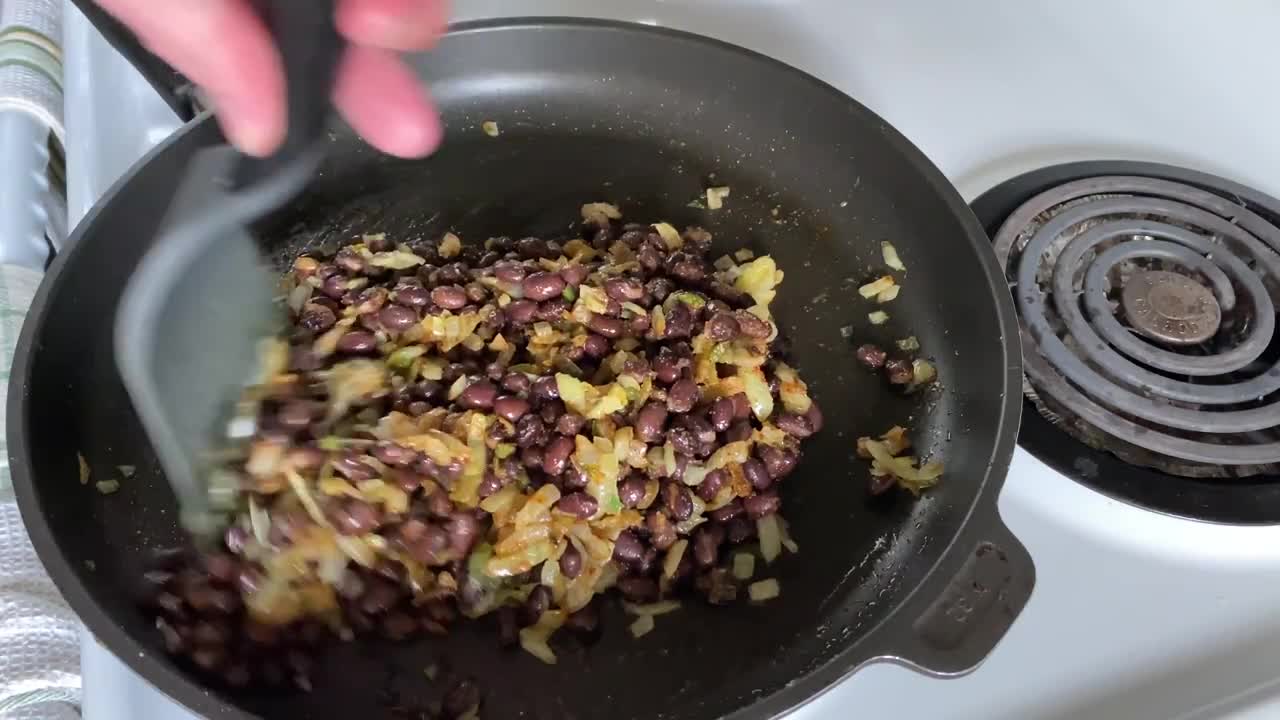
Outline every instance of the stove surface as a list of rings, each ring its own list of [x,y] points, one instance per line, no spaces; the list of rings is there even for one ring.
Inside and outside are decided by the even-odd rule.
[[[1269,40],[1280,19],[1280,7],[1262,0],[1242,2],[1229,16],[1208,4],[1167,3],[1154,15],[1149,3],[1092,0],[1067,6],[1000,0],[974,5],[822,0],[543,0],[536,13],[618,18],[682,28],[750,47],[807,70],[870,106],[921,147],[969,199],[1024,171],[1061,162],[1107,158],[1165,162],[1214,173],[1280,196],[1280,144],[1271,128],[1280,97],[1256,91],[1280,70],[1280,53]],[[967,677],[938,680],[889,664],[871,665],[792,715],[799,720],[860,716],[1000,720],[1104,718],[1259,718],[1280,716],[1276,670],[1280,665],[1280,585],[1280,527],[1213,524],[1159,514],[1115,499],[1068,478],[1020,448],[1000,500],[1000,513],[1037,562],[1037,584],[1029,605],[988,660]],[[176,126],[165,107],[69,8],[66,44],[69,198],[75,221],[137,156]],[[86,720],[189,720],[190,716],[159,695],[86,635],[83,662]],[[460,0],[454,10],[466,19],[504,15],[499,0]]]

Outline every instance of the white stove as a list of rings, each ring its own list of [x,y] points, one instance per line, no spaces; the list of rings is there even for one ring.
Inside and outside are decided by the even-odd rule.
[[[1030,169],[1076,160],[1113,159],[1157,161],[1210,172],[1280,196],[1280,145],[1273,128],[1280,97],[1264,90],[1280,72],[1280,52],[1272,41],[1280,7],[1265,0],[1242,0],[1227,14],[1211,3],[1090,0],[1068,4],[997,0],[980,3],[904,3],[840,0],[544,0],[528,13],[618,18],[674,27],[716,37],[777,57],[831,83],[879,113],[919,146],[970,200],[996,184]],[[1280,718],[1280,526],[1235,526],[1175,518],[1114,499],[1062,474],[1019,448],[999,503],[1001,515],[1034,557],[1038,577],[1030,602],[995,651],[975,672],[957,679],[930,678],[890,664],[871,665],[792,715],[798,720],[871,717],[1007,720],[1113,718]],[[178,125],[167,108],[69,6],[66,31],[68,172],[71,220],[76,221],[129,164]],[[191,720],[191,716],[167,700],[86,636],[83,655],[84,709],[86,720]],[[501,0],[460,0],[454,13],[466,19],[504,15]]]

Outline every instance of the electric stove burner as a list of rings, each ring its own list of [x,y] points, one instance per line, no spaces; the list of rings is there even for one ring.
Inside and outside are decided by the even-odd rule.
[[[1280,464],[1280,362],[1271,356],[1276,326],[1275,283],[1280,277],[1280,228],[1239,200],[1183,183],[1143,176],[1110,175],[1080,179],[1045,190],[1016,208],[995,234],[994,245],[1014,293],[1023,329],[1024,358],[1032,399],[1084,443],[1104,448],[1133,463],[1196,477],[1235,477],[1275,472]]]

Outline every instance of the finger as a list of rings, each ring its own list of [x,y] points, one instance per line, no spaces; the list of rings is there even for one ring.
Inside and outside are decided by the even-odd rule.
[[[419,79],[393,51],[351,45],[344,56],[334,94],[334,102],[354,129],[372,145],[387,153],[403,157],[421,157],[435,149],[441,141],[442,127],[437,113]]]
[[[213,103],[220,123],[229,140],[245,152],[257,155],[269,154],[282,142],[285,132],[284,84],[281,62],[272,40],[256,14],[243,0],[165,0],[162,8],[153,0],[99,0],[100,4],[132,29],[148,48],[206,91]]]
[[[394,50],[411,51],[428,49],[445,30],[448,20],[448,0],[341,0],[337,8],[336,19],[339,30],[354,43]]]

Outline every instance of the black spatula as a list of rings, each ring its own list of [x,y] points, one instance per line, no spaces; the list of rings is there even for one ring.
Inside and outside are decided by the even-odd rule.
[[[211,455],[228,442],[252,433],[253,416],[241,417],[236,408],[243,391],[261,372],[261,346],[280,327],[282,307],[275,299],[280,285],[247,229],[249,224],[292,199],[308,182],[320,165],[335,74],[344,45],[334,26],[334,0],[272,0],[257,4],[283,58],[288,93],[288,135],[280,151],[268,158],[250,158],[223,144],[203,151],[195,158],[177,189],[155,242],[125,289],[116,319],[115,353],[125,386],[181,506],[184,527],[203,537],[219,525],[220,488],[210,486]]]

